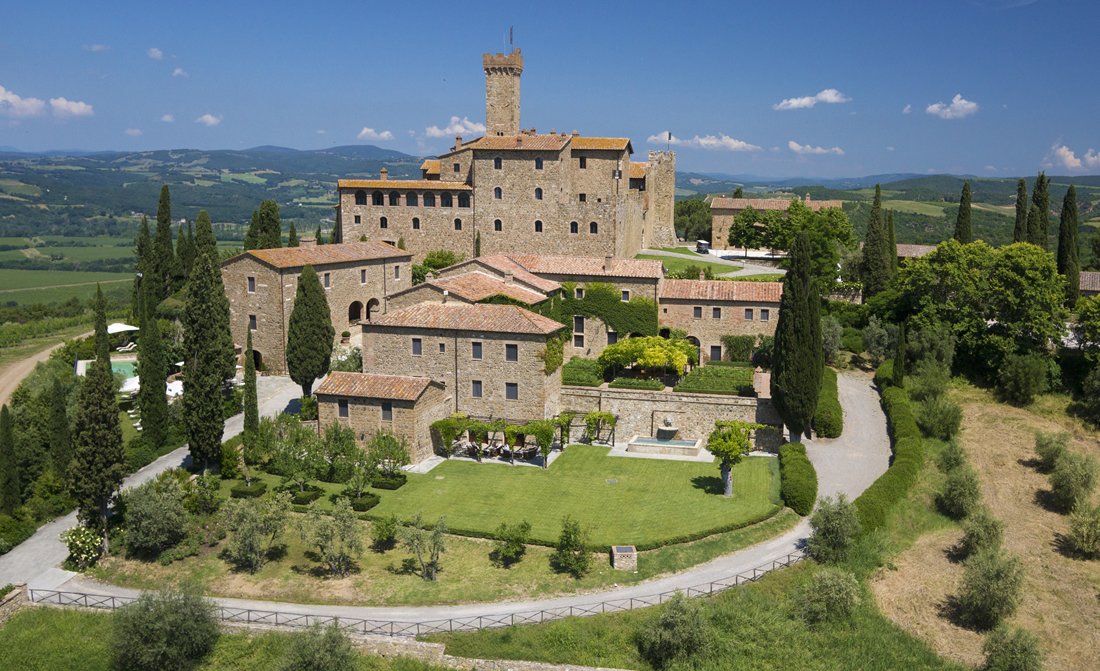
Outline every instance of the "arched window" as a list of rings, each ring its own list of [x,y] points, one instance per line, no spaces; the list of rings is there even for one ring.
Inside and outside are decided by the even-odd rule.
[[[448,208],[453,206],[452,194],[445,192],[440,195],[440,203],[441,207],[446,207]]]
[[[502,231],[502,220],[498,219],[497,219],[495,220],[494,221],[494,231],[498,232]]]
[[[412,220],[412,229],[415,230],[420,230],[421,226],[420,219],[416,217],[415,216]]]
[[[576,221],[572,221],[571,223],[570,221],[570,233],[573,234],[577,234],[579,231],[579,227],[577,222]]]
[[[423,205],[426,207],[435,207],[436,203],[436,198],[434,193],[430,192],[424,194],[423,199]]]
[[[406,195],[406,206],[418,206],[418,195],[414,192],[408,192]]]
[[[494,190],[494,199],[502,199],[502,188],[500,187],[495,187]]]
[[[388,221],[386,217],[381,217],[380,220],[380,228],[383,229],[387,229],[388,227]]]
[[[540,220],[536,220],[534,223],[534,232],[539,233],[543,232],[543,222]]]
[[[384,194],[380,191],[374,191],[372,194],[372,204],[376,206],[384,205]]]
[[[470,195],[467,193],[458,193],[458,207],[463,208],[470,208]]]
[[[537,200],[542,200],[543,198],[543,191],[541,187],[536,187],[534,193],[536,201]]]
[[[454,220],[454,228],[457,232],[458,231],[462,230],[462,223],[461,219],[457,218],[455,219]]]
[[[367,196],[365,190],[359,190],[355,192],[355,205],[367,205]]]
[[[590,234],[598,234],[598,226],[597,222],[592,221],[594,222],[590,222],[589,226]]]
[[[400,204],[400,194],[396,191],[392,191],[389,195],[389,206],[396,206]]]
[[[542,170],[543,168],[543,158],[539,157],[536,157],[534,162],[535,164],[535,169],[538,170]]]
[[[502,158],[500,157],[495,157],[494,160],[494,169],[502,169]]]

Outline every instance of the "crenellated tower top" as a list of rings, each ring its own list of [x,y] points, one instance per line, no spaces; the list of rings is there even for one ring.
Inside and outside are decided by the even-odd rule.
[[[515,48],[511,53],[483,54],[483,66],[486,78],[486,135],[517,135],[520,131],[520,79],[523,69],[523,58],[519,48]]]

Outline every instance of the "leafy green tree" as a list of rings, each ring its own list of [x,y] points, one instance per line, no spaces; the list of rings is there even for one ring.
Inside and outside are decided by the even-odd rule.
[[[364,548],[357,516],[347,497],[338,497],[330,514],[323,513],[314,503],[300,525],[300,532],[303,542],[315,548],[320,559],[330,574],[337,577],[345,577],[353,570],[356,560],[362,556]]]
[[[699,599],[689,599],[678,591],[660,609],[660,615],[647,626],[640,630],[637,635],[638,650],[641,656],[655,668],[660,669],[666,668],[673,661],[705,653],[712,640],[712,633],[701,603]]]
[[[708,437],[707,448],[711,453],[719,459],[720,471],[724,487],[724,496],[731,497],[733,493],[732,470],[751,449],[750,431],[763,428],[763,425],[737,421],[720,421],[716,422],[714,428]]]
[[[764,232],[767,227],[769,215],[774,213],[770,211],[757,211],[754,207],[748,206],[736,215],[728,233],[728,242],[731,246],[748,249],[759,248],[764,244]]]
[[[424,580],[435,581],[440,567],[439,557],[445,550],[445,542],[446,526],[444,517],[440,517],[431,530],[423,528],[422,516],[418,513],[401,531],[401,538],[403,546],[415,555],[421,569],[421,576]]]
[[[1024,573],[1020,560],[998,548],[988,548],[978,552],[965,561],[960,593],[956,596],[961,617],[970,625],[980,628],[992,628],[1014,613],[1020,601],[1024,578]]]
[[[206,210],[201,210],[198,215],[196,222],[195,242],[194,243],[196,258],[199,254],[206,253],[210,255],[214,260],[218,258],[217,242],[212,227],[212,223],[209,215]],[[193,270],[194,261],[192,261],[192,268]]]
[[[710,206],[700,198],[694,198],[677,201],[674,206],[674,228],[677,235],[685,240],[691,241],[700,239],[711,240],[712,224],[712,216]]]
[[[1048,240],[1050,212],[1050,197],[1049,190],[1050,178],[1046,177],[1044,172],[1040,172],[1036,179],[1032,194],[1032,206],[1037,209],[1037,218],[1034,222],[1029,218],[1029,231],[1030,241],[1037,246],[1045,248]]]
[[[285,528],[289,514],[291,495],[286,492],[277,492],[273,496],[243,499],[230,499],[224,506],[221,520],[222,528],[229,533],[225,544],[224,555],[229,562],[252,573],[262,568]]]
[[[169,296],[173,290],[173,285],[179,274],[177,261],[173,247],[170,195],[168,185],[162,185],[158,206],[156,226],[152,246],[151,278],[143,277],[143,281],[153,280],[153,295],[160,301]]]
[[[183,491],[178,479],[174,477],[164,477],[149,481],[125,493],[125,520],[127,553],[136,556],[154,557],[181,541],[186,534],[187,513],[184,506]]]
[[[771,394],[777,410],[790,432],[792,442],[799,442],[803,434],[809,432],[816,409],[822,373],[823,359],[820,317],[820,296],[811,276],[809,243],[806,234],[802,232],[796,240],[791,252],[790,269],[785,276],[773,354],[771,382]]]
[[[868,353],[871,363],[877,367],[884,360],[888,350],[889,340],[889,333],[877,316],[873,315],[868,320],[867,325],[862,329],[861,336],[863,349]]]
[[[1077,322],[1076,333],[1086,356],[1093,364],[1100,363],[1100,294],[1081,299],[1077,304]]]
[[[863,249],[863,295],[865,300],[878,294],[886,288],[893,274],[894,261],[892,257],[896,254],[896,249],[889,249],[889,235],[883,221],[881,207],[881,187],[876,185],[875,194],[871,209],[869,222]]]
[[[973,236],[971,224],[971,189],[969,181],[964,181],[963,187],[959,203],[959,209],[957,215],[954,235],[954,239],[965,245],[973,241]]]
[[[406,442],[390,433],[385,431],[380,431],[371,438],[366,447],[366,460],[369,470],[377,470],[387,477],[392,477],[400,473],[401,468],[409,464],[411,460]]]
[[[814,573],[809,582],[803,584],[802,588],[798,591],[797,608],[799,616],[812,626],[828,620],[844,620],[850,618],[853,611],[861,602],[859,582],[851,572],[831,567],[824,567]]]
[[[183,413],[190,451],[194,462],[204,469],[219,462],[224,424],[222,401],[223,382],[226,378],[226,341],[230,339],[227,326],[228,318],[221,313],[221,299],[225,297],[220,275],[208,253],[199,253],[188,287],[186,308],[182,317],[185,362],[183,374],[184,386]],[[231,371],[233,364],[231,340],[228,360]]]
[[[837,269],[843,255],[855,242],[854,232],[847,215],[839,208],[826,208],[815,212],[800,199],[793,199],[786,213],[790,231],[790,241],[783,249],[789,249],[800,234],[805,234],[810,248],[811,273],[819,292],[824,293],[829,291],[835,286],[838,273]],[[886,256],[892,262],[895,257],[892,253]]]
[[[348,637],[336,622],[325,626],[315,624],[304,630],[291,634],[289,647],[281,664],[277,667],[278,671],[354,671],[360,668],[360,656]]]
[[[143,214],[137,237],[135,241],[135,269],[136,275],[132,292],[131,305],[131,314],[140,321],[141,316],[144,312],[144,302],[143,283],[147,275],[152,281],[153,263],[153,244],[147,218]]]
[[[256,375],[253,347],[252,333],[249,329],[247,336],[244,356],[243,421],[243,442],[248,443],[255,439],[259,426],[259,417]]]
[[[0,407],[0,512],[10,516],[20,504],[21,500],[18,466],[15,457],[15,448],[11,414],[6,404]]]
[[[510,525],[503,521],[496,531],[494,548],[489,556],[494,564],[507,568],[521,560],[525,552],[531,529],[530,523],[525,520],[518,523]]]
[[[1013,234],[1013,241],[1018,243],[1029,241],[1027,220],[1028,216],[1028,198],[1026,181],[1022,178],[1019,178],[1017,186],[1017,191],[1015,201],[1015,222]]]
[[[288,239],[287,243],[287,247],[298,247],[300,243],[294,222],[292,221],[289,226]]]
[[[551,566],[555,571],[570,574],[575,578],[583,577],[590,570],[591,558],[587,546],[587,535],[577,520],[568,515],[562,519],[562,529],[556,547],[550,559]]]
[[[1066,304],[1071,307],[1076,304],[1079,291],[1079,280],[1080,264],[1078,256],[1078,210],[1075,185],[1070,185],[1063,201],[1060,217],[1059,237],[1057,253],[1057,271],[1066,279]]]
[[[823,563],[834,563],[842,561],[846,558],[861,529],[858,515],[854,504],[849,501],[844,494],[840,493],[834,497],[830,496],[821,499],[810,520],[812,532],[807,541],[806,549],[814,559]]]
[[[141,411],[142,435],[154,450],[158,450],[167,443],[168,433],[169,414],[166,391],[166,381],[168,373],[168,363],[158,321],[154,314],[155,306],[152,295],[147,295],[146,313],[138,343],[139,355],[137,365],[137,371],[140,384],[137,397],[138,405]]]
[[[77,503],[82,523],[101,534],[103,555],[109,554],[107,527],[109,503],[121,484],[124,476],[124,452],[116,398],[115,382],[111,373],[105,313],[106,305],[101,289],[97,286],[95,305],[95,331],[97,358],[88,369],[80,388],[73,428],[73,459],[69,474],[70,492]]]
[[[287,367],[291,378],[302,387],[303,397],[310,397],[313,382],[327,373],[330,365],[335,333],[326,297],[317,275],[312,266],[306,265],[298,278],[297,288],[288,328],[288,338],[286,350]]]
[[[159,671],[194,668],[212,651],[220,633],[213,604],[200,596],[172,590],[144,592],[135,601],[120,608],[112,615],[112,627],[110,645],[112,670],[120,671]]]

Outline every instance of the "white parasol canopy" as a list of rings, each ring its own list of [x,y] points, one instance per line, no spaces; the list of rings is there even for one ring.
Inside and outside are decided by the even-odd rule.
[[[140,381],[138,377],[131,377],[124,380],[124,381],[119,391],[124,394],[131,394],[138,391],[140,388]]]
[[[174,398],[183,394],[183,381],[173,381],[166,384],[166,391],[169,398]]]
[[[126,332],[140,331],[139,327],[130,325],[123,323],[113,323],[107,326],[107,333],[111,335]]]

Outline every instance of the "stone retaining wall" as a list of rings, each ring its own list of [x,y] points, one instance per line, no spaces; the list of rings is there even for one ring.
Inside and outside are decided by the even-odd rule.
[[[28,605],[27,593],[25,584],[17,584],[13,590],[3,597],[0,601],[0,627],[17,612]]]

